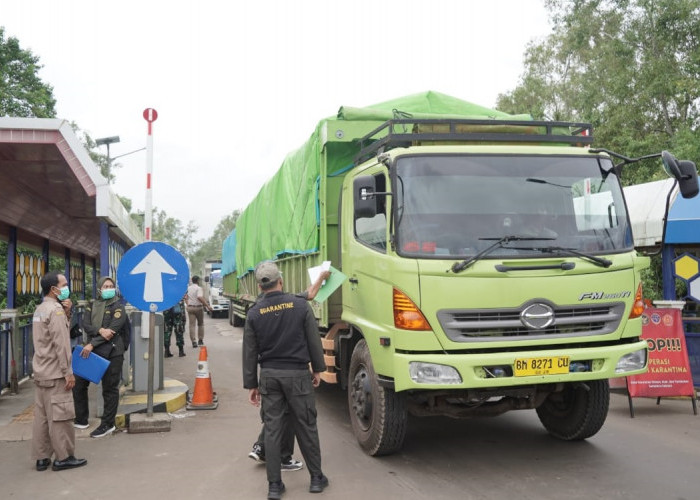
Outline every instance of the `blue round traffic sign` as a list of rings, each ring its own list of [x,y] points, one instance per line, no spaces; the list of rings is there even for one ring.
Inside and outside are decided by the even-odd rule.
[[[176,249],[162,242],[146,242],[133,247],[127,251],[122,258],[117,270],[117,282],[121,293],[129,303],[143,311],[154,312],[166,310],[175,305],[185,295],[189,279],[189,270],[186,260]]]

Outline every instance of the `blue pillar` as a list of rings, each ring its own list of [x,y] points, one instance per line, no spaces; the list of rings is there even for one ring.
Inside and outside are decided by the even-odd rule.
[[[97,269],[96,260],[94,257],[92,260],[92,295],[91,299],[95,299],[96,298],[97,278]]]
[[[50,243],[49,239],[45,239],[44,241],[42,253],[42,257],[44,264],[44,273],[46,273],[50,271],[49,266],[50,244]]]
[[[662,271],[663,293],[663,300],[676,300],[675,285],[674,268],[673,263],[675,256],[674,245],[664,245],[662,249]]]
[[[9,228],[9,235],[7,249],[7,309],[15,309],[16,283],[16,258],[17,236],[17,228],[13,226]]]
[[[81,270],[83,283],[81,297],[82,300],[85,300],[86,296],[86,289],[87,285],[86,278],[86,273],[85,254],[81,253],[80,260]]]
[[[100,222],[100,276],[109,276],[109,227],[107,223],[102,219]]]
[[[65,257],[65,262],[64,266],[65,270],[64,274],[68,283],[68,284],[70,288],[71,282],[71,271],[70,267],[71,253],[69,248],[66,248],[64,253]]]

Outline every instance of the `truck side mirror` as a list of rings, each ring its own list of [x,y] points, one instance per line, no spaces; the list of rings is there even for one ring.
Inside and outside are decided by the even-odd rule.
[[[371,218],[377,214],[376,183],[376,179],[372,176],[359,176],[353,180],[353,190],[354,210],[355,218]]]
[[[679,179],[679,189],[683,198],[694,198],[699,192],[697,169],[693,161],[683,160],[678,162],[681,174],[681,179]]]
[[[683,198],[693,198],[699,193],[698,180],[698,176],[695,164],[691,161],[685,160],[679,161],[673,155],[667,151],[662,151],[661,155],[664,169],[668,175],[676,179],[679,184],[679,189]]]

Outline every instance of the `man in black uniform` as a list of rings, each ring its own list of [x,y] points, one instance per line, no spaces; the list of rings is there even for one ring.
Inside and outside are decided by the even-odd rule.
[[[265,428],[265,443],[267,476],[269,484],[268,499],[280,499],[285,487],[281,480],[281,441],[284,425],[285,411],[289,412],[294,431],[311,476],[310,493],[321,492],[328,484],[328,480],[322,472],[320,448],[317,430],[315,400],[313,388],[320,384],[320,373],[326,369],[317,325],[312,309],[304,299],[282,292],[283,284],[281,273],[274,262],[266,261],[256,267],[255,276],[260,288],[266,295],[248,311],[243,340],[243,375],[244,387],[249,389],[249,402],[259,407],[261,399]],[[258,385],[258,364],[260,364],[260,380]],[[313,374],[309,373],[309,361]]]

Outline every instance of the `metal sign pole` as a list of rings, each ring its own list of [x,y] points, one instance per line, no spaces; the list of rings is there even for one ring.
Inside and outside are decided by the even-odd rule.
[[[149,312],[149,335],[148,358],[148,372],[147,395],[147,416],[152,418],[153,414],[154,384],[154,370],[155,362],[154,358],[155,354],[155,322],[156,320],[154,312]]]
[[[145,228],[145,240],[148,242],[152,240],[152,190],[153,156],[153,144],[152,125],[158,116],[156,110],[148,107],[143,113],[143,117],[148,123],[146,174],[146,198],[144,214],[145,218],[144,222]],[[152,309],[149,313],[149,334],[148,357],[148,374],[147,397],[147,417],[153,417],[153,408],[155,356],[155,313]]]

